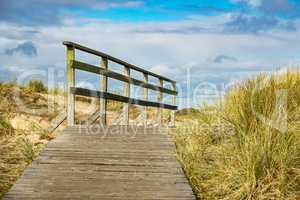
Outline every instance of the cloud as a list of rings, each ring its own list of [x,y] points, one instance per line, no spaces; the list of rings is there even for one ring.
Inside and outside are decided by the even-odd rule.
[[[17,75],[16,72],[12,72],[8,69],[3,66],[0,66],[0,82],[2,82],[13,81],[17,79]]]
[[[236,3],[245,3],[253,7],[259,7],[261,5],[262,1],[263,0],[231,0],[231,2]]]
[[[298,8],[296,7],[300,5],[299,3],[292,3],[291,1],[287,0],[263,0],[260,5],[259,8],[261,10],[266,14],[273,15],[279,15],[277,14],[286,15],[290,15],[292,12]]]
[[[33,28],[18,26],[9,26],[9,24],[5,23],[0,23],[0,38],[4,38],[10,40],[31,40],[39,34],[39,31]]]
[[[210,14],[214,13],[214,14],[227,12],[228,10],[228,8],[225,8],[221,5],[223,4],[212,4],[209,2],[203,2],[200,4],[188,4],[183,6],[184,10],[186,9],[193,12],[193,11],[200,12],[203,14]]]
[[[244,4],[248,5],[257,13],[259,13],[265,16],[274,16],[284,18],[299,18],[300,16],[300,3],[299,1],[287,0],[231,0],[231,2],[240,4]]]
[[[214,60],[215,63],[219,63],[230,62],[236,62],[237,60],[235,57],[223,55],[218,55]]]
[[[252,16],[240,14],[233,14],[231,20],[230,19],[224,26],[224,30],[225,32],[242,34],[248,33],[255,34],[262,32],[268,31],[274,29],[282,29],[288,31],[296,31],[297,29],[293,22],[289,21],[284,21],[274,17],[266,16]]]
[[[35,0],[24,1],[10,0],[2,0],[0,4],[0,21],[25,25],[55,25],[60,23],[60,18],[58,14],[58,10],[57,7],[51,4],[41,3],[42,1],[39,2]]]
[[[262,1],[263,0],[245,0],[251,5],[257,7],[261,5]]]
[[[26,42],[21,44],[20,44],[16,47],[15,48],[5,49],[4,54],[7,55],[13,55],[17,53],[20,53],[29,57],[37,56],[37,49],[35,45],[31,42]]]
[[[38,31],[32,30],[28,30],[20,31],[16,30],[13,32],[8,32],[4,31],[2,32],[0,27],[0,37],[6,38],[8,39],[19,40],[23,40],[32,39],[37,33],[38,35]]]
[[[195,35],[203,33],[210,33],[214,34],[219,33],[223,30],[221,28],[223,23],[230,19],[226,13],[221,15],[213,16],[189,16],[189,18],[184,20],[161,22],[150,22],[136,23],[136,24],[133,30],[129,30],[133,33],[148,34],[168,34],[191,35]]]
[[[139,8],[144,6],[144,2],[142,1],[111,1],[112,2],[107,1],[103,1],[101,2],[95,2],[94,6],[99,9],[103,9],[118,8]]]
[[[208,31],[206,28],[197,26],[198,25],[193,25],[195,26],[179,27],[165,27],[157,26],[150,29],[150,26],[149,29],[138,29],[135,31],[133,32],[140,33],[148,33],[153,34],[151,33],[166,34],[195,34]]]
[[[140,23],[132,22],[94,21],[90,23],[83,25],[79,23],[73,23],[67,26],[35,27],[36,34],[31,41],[38,47],[38,55],[33,59],[27,56],[23,56],[18,53],[14,55],[14,59],[8,56],[0,55],[0,66],[15,66],[14,73],[16,68],[28,71],[28,69],[41,67],[46,70],[54,66],[65,71],[65,47],[60,43],[64,40],[74,41],[91,48],[105,52],[148,70],[155,71],[177,81],[181,96],[187,96],[186,82],[187,74],[187,69],[189,66],[192,79],[192,89],[203,81],[218,85],[226,84],[233,79],[238,78],[264,70],[271,70],[278,66],[286,64],[293,59],[299,58],[300,47],[296,45],[300,42],[299,31],[292,32],[280,30],[271,31],[267,33],[263,32],[259,34],[223,34],[222,32],[196,31],[191,34],[174,34],[174,31],[156,31],[152,33],[148,30],[179,30],[188,27],[220,27],[232,18],[221,17],[217,19],[211,16],[203,17],[191,20],[171,22],[169,21],[156,23],[144,22]],[[88,56],[79,52],[75,58],[92,64],[99,65],[99,58],[94,56]],[[0,49],[4,49],[20,42],[13,39],[1,39]],[[10,24],[5,28],[6,32],[14,31],[18,25]],[[225,58],[225,56],[237,58],[236,61],[231,61]],[[89,83],[93,84],[98,87],[98,82],[91,79]],[[63,75],[66,73],[62,72],[57,75]],[[215,63],[214,59],[220,56]],[[116,85],[112,85],[112,91]],[[33,30],[31,29],[19,29],[22,30]],[[135,30],[140,30],[139,34]],[[280,36],[280,40],[275,38]],[[112,62],[110,66],[115,66]],[[237,77],[237,73],[242,75]]]
[[[14,0],[1,0],[0,5],[0,21],[18,24],[34,26],[61,25],[64,16],[63,14],[66,9],[80,8],[91,9],[101,9],[120,8],[118,7],[127,8],[135,8],[143,6],[145,4],[141,1],[134,0],[130,1],[116,0],[103,0],[99,1],[95,0],[91,0],[87,1],[83,0],[74,0],[70,1],[66,0],[42,0],[44,1],[36,0],[28,0],[24,1]]]

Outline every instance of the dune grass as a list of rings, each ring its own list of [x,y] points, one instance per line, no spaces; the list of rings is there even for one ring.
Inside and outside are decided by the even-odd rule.
[[[47,116],[39,111],[40,116],[36,116],[36,113],[32,113],[32,115],[18,106],[17,106],[14,95],[18,96],[26,106],[34,109],[47,110],[47,100],[38,94],[33,87],[36,86],[22,87],[13,82],[7,83],[0,83],[0,199],[11,187],[21,174],[28,164],[30,164],[45,145],[42,141],[50,140],[50,136],[49,133],[41,128],[40,130],[35,130],[39,124],[34,122],[28,123],[31,127],[23,127],[27,129],[15,129],[11,122],[12,119],[16,119],[23,115],[26,116],[26,121],[30,121],[32,118],[43,119]],[[38,84],[40,88],[45,88],[45,87]]]
[[[25,89],[31,92],[40,93],[47,93],[48,89],[47,88],[43,83],[41,80],[30,80],[25,87]],[[54,90],[54,92],[58,92],[56,91]]]
[[[177,113],[178,125],[171,133],[176,142],[178,157],[199,199],[226,199],[230,200],[249,199],[259,200],[280,199],[300,199],[300,74],[297,70],[282,74],[275,74],[271,76],[260,75],[238,84],[229,90],[220,104],[212,107],[207,107],[195,113]]]
[[[0,115],[0,136],[3,135],[9,135],[14,131],[6,116],[2,113]]]

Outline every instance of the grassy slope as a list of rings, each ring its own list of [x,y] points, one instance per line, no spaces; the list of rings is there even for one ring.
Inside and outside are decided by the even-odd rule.
[[[178,156],[195,191],[200,199],[267,199],[300,199],[300,74],[296,72],[290,72],[286,74],[275,75],[270,78],[259,76],[239,84],[228,92],[222,104],[214,107],[207,107],[199,111],[177,113],[178,127],[170,132],[176,141]],[[287,104],[276,104],[276,99],[280,91],[287,92]],[[273,122],[263,121],[253,110],[270,118]],[[282,115],[278,108],[286,109],[287,115]],[[287,119],[287,131],[283,122]]]
[[[7,83],[5,84],[1,83],[0,86],[0,158],[0,199],[5,192],[7,192],[12,185],[14,183],[25,168],[36,156],[48,141],[53,138],[52,134],[48,133],[46,129],[49,124],[49,116],[47,112],[47,99],[37,93],[30,90],[32,88],[21,88],[13,83]],[[21,100],[27,108],[32,108],[31,112],[16,105],[15,95],[19,96]]]

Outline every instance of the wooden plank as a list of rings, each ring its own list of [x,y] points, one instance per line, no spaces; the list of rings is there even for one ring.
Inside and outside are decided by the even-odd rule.
[[[98,110],[97,110],[93,113],[87,118],[87,123],[88,125],[92,125],[101,115],[100,109]],[[103,125],[103,120],[102,123]]]
[[[10,191],[4,196],[4,200],[26,200],[37,199],[41,200],[84,199],[119,200],[194,200],[196,199],[186,177],[175,157],[175,145],[169,145],[172,143],[165,131],[159,134],[155,133],[158,129],[151,128],[147,129],[137,128],[139,137],[129,137],[128,140],[124,140],[124,130],[133,131],[135,127],[114,126],[107,128],[107,132],[114,132],[116,128],[119,128],[119,136],[115,137],[104,137],[101,141],[97,135],[82,134],[82,129],[88,130],[93,127],[82,128],[74,126],[68,128],[60,135],[49,143],[45,149],[40,155],[24,172]],[[102,130],[98,130],[98,134],[102,135]],[[158,149],[163,148],[163,150],[156,151],[152,148]],[[144,134],[143,131],[151,134]]]
[[[175,112],[173,109],[170,114],[170,126],[173,127],[175,126]],[[176,95],[173,95],[172,98],[172,104],[175,105],[176,105]],[[173,83],[171,84],[172,90],[176,91],[177,90],[176,88],[176,84]]]
[[[119,64],[130,68],[135,70],[155,77],[160,78],[166,81],[176,83],[175,81],[148,71],[134,65],[128,63],[119,59],[102,52],[94,50],[84,46],[68,41],[64,41],[63,44],[67,46],[72,47],[79,50],[96,55],[102,57]]]
[[[143,110],[143,115],[144,127],[147,127],[147,106],[145,106]],[[143,96],[145,101],[148,101],[148,88],[144,88],[143,92]],[[148,74],[144,73],[143,74],[145,84],[148,84]]]
[[[72,66],[72,62],[75,58],[75,52],[74,47],[70,46],[67,46],[67,92],[68,90],[67,95],[67,122],[68,126],[73,126],[75,121],[75,96],[70,91],[71,87],[74,87],[75,85],[75,71],[73,67]]]
[[[98,74],[105,76],[121,81],[132,84],[142,87],[150,89],[155,91],[159,91],[165,93],[173,95],[177,95],[178,92],[177,91],[173,91],[169,89],[157,86],[152,84],[146,83],[143,81],[142,81],[132,78],[129,77],[106,69],[102,67],[102,68],[92,65],[78,61],[74,60],[73,63],[73,68]]]
[[[130,124],[129,123],[129,103],[127,102],[123,104],[123,115],[124,119],[123,123],[126,125]],[[130,85],[129,83],[125,83],[124,86],[124,96],[129,98],[130,100]],[[124,71],[125,77],[126,75],[129,79],[130,77],[130,68],[125,66],[124,67]]]
[[[157,115],[158,125],[161,126],[162,124],[162,107],[159,107],[158,110],[158,115],[157,113],[158,117]],[[162,104],[163,98],[163,93],[161,92],[158,93],[157,101],[161,104]],[[159,79],[158,82],[159,80],[159,86],[162,87],[163,87],[163,79]]]
[[[114,94],[106,92],[96,91],[97,90],[92,90],[81,88],[72,87],[71,89],[71,93],[78,95],[90,97],[101,98],[118,101],[126,103],[144,106],[155,107],[159,108],[163,108],[173,110],[177,110],[177,106],[176,106],[165,104],[154,102],[147,101],[131,98],[126,97],[119,95]]]
[[[65,121],[67,117],[67,113],[64,111],[62,111],[62,113],[61,111],[59,115],[58,113],[58,116],[52,120],[48,129],[48,130],[51,134],[53,132]]]
[[[107,114],[106,116],[107,108],[107,100],[104,98],[100,98],[100,116],[102,126],[107,124]],[[102,92],[107,92],[108,80],[107,76],[102,75],[101,78],[101,82],[100,87]],[[107,58],[102,58],[101,61],[101,67],[104,69],[102,70],[107,70],[108,66],[108,62]],[[101,69],[100,67],[99,69]]]

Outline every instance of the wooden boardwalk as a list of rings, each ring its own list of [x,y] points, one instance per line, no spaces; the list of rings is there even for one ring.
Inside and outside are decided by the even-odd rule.
[[[152,199],[163,200],[189,200],[196,199],[181,168],[175,157],[175,146],[169,139],[165,130],[154,128],[143,129],[143,128],[120,126],[115,126],[106,129],[102,129],[95,127],[86,128],[72,127],[65,129],[59,137],[50,142],[46,148],[37,159],[26,169],[24,173],[11,190],[4,198],[4,200],[10,200],[15,199],[26,200],[45,199],[49,200],[76,199],[80,200],[91,199],[112,200],[116,199],[133,200],[148,200]]]

